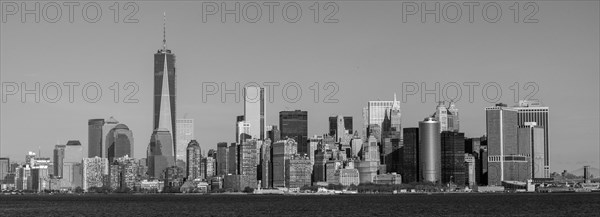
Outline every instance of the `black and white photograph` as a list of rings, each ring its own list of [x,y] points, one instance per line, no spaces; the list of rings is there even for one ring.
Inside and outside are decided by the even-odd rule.
[[[65,1],[43,0],[0,0],[0,216],[427,216],[598,216],[600,208],[600,0],[117,0]]]

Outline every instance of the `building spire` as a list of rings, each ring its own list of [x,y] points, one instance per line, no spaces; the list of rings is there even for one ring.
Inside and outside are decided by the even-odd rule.
[[[163,49],[166,53],[167,48],[166,50],[166,12],[163,12]]]

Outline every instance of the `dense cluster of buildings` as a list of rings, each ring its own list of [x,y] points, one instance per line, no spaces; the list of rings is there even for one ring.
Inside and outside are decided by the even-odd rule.
[[[322,135],[308,136],[308,112],[299,110],[279,111],[278,126],[267,125],[265,88],[255,86],[244,87],[244,114],[236,117],[234,143],[221,142],[213,149],[203,152],[194,135],[194,119],[176,119],[175,55],[167,48],[165,39],[162,47],[154,56],[154,84],[153,129],[144,159],[133,159],[134,146],[133,131],[112,117],[108,119],[89,119],[88,124],[88,154],[84,155],[81,141],[72,141],[54,146],[53,158],[44,158],[31,151],[26,155],[24,163],[11,163],[8,158],[0,158],[0,177],[2,187],[39,192],[45,190],[84,191],[105,190],[109,191],[172,192],[205,192],[218,189],[238,191],[260,188],[277,188],[298,189],[305,186],[330,184],[348,186],[366,183],[393,184],[424,182],[451,184],[458,186],[497,185],[549,178],[548,108],[535,102],[523,101],[514,106],[499,104],[485,109],[486,137],[466,138],[460,127],[459,110],[455,104],[440,102],[432,114],[422,114],[425,118],[413,126],[403,127],[400,103],[395,97],[390,101],[369,101],[363,109],[363,124],[360,132],[354,129],[353,117],[338,115],[328,117],[330,129]]]

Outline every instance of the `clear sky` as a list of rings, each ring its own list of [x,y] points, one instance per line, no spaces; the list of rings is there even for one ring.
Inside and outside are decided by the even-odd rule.
[[[149,1],[137,3],[136,23],[121,22],[134,6],[124,9],[125,2],[120,2],[120,23],[113,23],[114,11],[109,9],[113,2],[99,2],[103,15],[97,23],[88,23],[83,19],[80,5],[75,11],[73,24],[68,21],[68,7],[62,6],[62,18],[54,24],[42,19],[35,24],[33,15],[27,15],[26,23],[21,22],[19,13],[11,15],[3,10],[5,21],[0,24],[0,72],[4,96],[7,82],[25,83],[32,90],[37,81],[43,86],[53,82],[81,82],[80,86],[75,87],[74,102],[69,102],[67,86],[62,86],[63,98],[54,104],[43,99],[35,104],[33,95],[28,95],[23,104],[20,93],[6,96],[6,102],[1,103],[1,155],[23,162],[26,152],[41,149],[42,155],[50,157],[54,145],[72,139],[81,140],[87,155],[87,119],[113,117],[132,129],[135,140],[135,158],[144,157],[152,129],[153,54],[162,46],[163,28],[163,12],[167,13],[167,45],[177,56],[177,116],[195,119],[195,136],[205,152],[221,141],[234,142],[236,116],[243,114],[243,104],[234,102],[234,96],[228,95],[224,104],[218,95],[208,96],[207,102],[202,102],[203,82],[224,82],[230,90],[237,81],[243,86],[249,82],[280,82],[274,93],[274,102],[267,105],[267,124],[278,124],[278,111],[300,109],[309,111],[309,135],[327,133],[327,116],[338,114],[354,116],[354,129],[362,127],[362,109],[369,100],[392,100],[394,92],[402,100],[403,84],[424,82],[430,90],[438,81],[441,87],[453,81],[461,85],[462,97],[456,104],[460,110],[461,128],[469,137],[485,135],[485,107],[495,104],[486,101],[481,86],[494,81],[502,88],[501,102],[514,105],[514,83],[519,82],[521,99],[534,89],[524,89],[526,82],[534,82],[539,89],[534,97],[550,107],[550,162],[552,171],[571,170],[586,165],[598,166],[599,151],[600,5],[598,1],[537,1],[536,23],[521,22],[535,7],[524,7],[526,2],[520,2],[519,23],[513,23],[514,11],[508,8],[515,2],[498,1],[503,11],[498,23],[486,22],[482,16],[482,4],[474,9],[474,23],[468,22],[468,7],[462,6],[462,18],[455,24],[441,18],[438,24],[430,14],[424,24],[420,16],[403,13],[402,1],[336,1],[338,11],[333,17],[338,23],[315,23],[309,6],[315,2],[299,2],[302,9],[301,19],[295,23],[284,21],[281,9],[287,0],[274,10],[275,19],[273,23],[268,22],[268,8],[264,5],[261,20],[251,24],[243,19],[237,24],[231,14],[223,24],[218,14],[208,16],[204,23],[202,3],[189,1]],[[419,92],[401,103],[403,127],[416,127],[418,121],[434,112],[436,101],[431,94],[422,102]],[[297,82],[303,90],[301,100],[295,103],[286,102],[282,96],[282,86],[289,82]],[[97,103],[86,102],[82,96],[82,85],[95,81],[102,89],[102,96]],[[323,103],[323,99],[331,90],[322,89],[327,82],[335,82],[339,88],[334,97],[338,103]],[[123,89],[126,82],[133,82],[140,87],[133,97],[138,103],[122,103],[124,97],[133,89]],[[311,85],[317,81],[321,87],[319,103],[315,103]],[[113,102],[113,82],[120,82],[120,103]],[[335,7],[323,7],[326,2],[321,1],[319,20],[323,20]],[[472,103],[468,99],[469,88],[463,82],[480,82],[475,88]],[[46,96],[50,98],[56,95],[54,88],[48,88]],[[447,19],[455,16],[454,8],[449,5]],[[54,17],[54,8],[47,6],[48,18]],[[294,8],[288,8],[288,16],[294,17]],[[493,9],[488,8],[488,17],[494,17]],[[251,19],[255,9],[247,6]],[[449,87],[449,97],[455,96],[455,91]],[[492,89],[488,98],[494,98],[496,92]],[[234,2],[227,1],[226,5],[232,9]],[[93,8],[87,8],[93,19]],[[241,0],[241,7],[249,3]],[[289,92],[294,99],[294,88]]]

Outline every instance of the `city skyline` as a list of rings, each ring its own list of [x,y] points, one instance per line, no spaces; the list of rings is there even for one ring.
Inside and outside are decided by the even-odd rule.
[[[0,157],[8,156],[12,159],[21,159],[25,151],[42,149],[43,156],[50,157],[57,139],[61,145],[70,140],[88,141],[85,125],[86,121],[93,118],[114,116],[128,125],[135,134],[136,140],[134,157],[139,158],[143,156],[152,130],[147,117],[151,94],[147,94],[150,88],[147,67],[150,58],[147,53],[154,48],[160,40],[156,30],[161,28],[157,26],[157,16],[160,12],[152,14],[145,12],[142,17],[145,22],[139,24],[148,26],[143,31],[146,36],[131,49],[142,47],[145,54],[135,56],[130,63],[123,62],[119,65],[144,65],[143,68],[127,66],[127,70],[136,71],[133,75],[123,75],[124,80],[138,81],[140,85],[140,91],[137,95],[140,100],[139,104],[117,104],[109,103],[91,104],[86,102],[72,103],[61,102],[54,104],[47,103],[35,104],[17,102],[13,99],[6,103],[2,103],[2,132]],[[511,105],[516,103],[509,102],[512,98],[507,96],[511,94],[509,87],[515,82],[520,82],[521,87],[527,80],[539,83],[540,90],[536,97],[540,99],[554,111],[550,122],[557,123],[564,123],[565,129],[554,125],[550,126],[551,135],[550,160],[551,170],[556,171],[576,169],[587,164],[594,166],[598,165],[598,152],[591,151],[598,148],[598,135],[589,135],[588,130],[598,130],[598,112],[590,109],[600,107],[594,104],[594,100],[581,102],[568,98],[575,93],[597,100],[598,92],[594,82],[599,79],[586,79],[590,77],[594,78],[599,75],[591,73],[597,65],[588,65],[584,72],[578,72],[584,79],[579,78],[563,79],[569,89],[561,89],[557,90],[553,87],[557,83],[551,81],[539,71],[530,75],[524,75],[517,80],[512,80],[493,76],[489,73],[484,73],[485,78],[471,73],[456,73],[463,77],[455,78],[459,83],[471,81],[480,81],[484,84],[489,81],[496,81],[502,84],[505,98],[501,101]],[[390,84],[384,85],[374,85],[368,81],[364,84],[356,80],[344,80],[338,81],[329,74],[314,80],[319,82],[334,81],[340,85],[339,103],[314,103],[308,87],[312,84],[310,78],[303,78],[298,80],[305,92],[302,101],[297,103],[287,103],[280,99],[273,104],[267,102],[267,125],[277,125],[277,113],[281,111],[298,109],[309,112],[309,123],[308,136],[321,135],[328,132],[327,118],[333,114],[352,116],[356,120],[360,120],[361,109],[367,101],[379,99],[383,100],[390,99],[393,92],[401,92],[401,89]],[[188,114],[200,124],[195,131],[196,139],[208,139],[200,144],[203,150],[215,148],[218,141],[230,142],[234,140],[232,134],[233,128],[230,121],[225,121],[222,126],[218,120],[230,120],[236,115],[243,111],[242,101],[235,103],[231,102],[233,98],[229,97],[227,103],[221,103],[219,98],[209,98],[209,103],[202,103],[199,97],[191,97],[201,92],[195,89],[178,90],[178,114]],[[241,69],[235,69],[222,65],[222,69],[216,69],[214,65],[205,67],[192,64],[193,58],[204,57],[211,54],[216,54],[214,58],[224,57],[218,52],[219,48],[215,47],[205,48],[206,53],[201,49],[186,48],[185,43],[190,43],[196,46],[190,38],[186,40],[175,40],[184,38],[182,29],[186,22],[182,22],[183,16],[174,15],[169,24],[177,30],[170,30],[170,38],[174,38],[175,44],[170,46],[178,52],[178,76],[187,76],[179,80],[178,87],[189,87],[195,85],[185,80],[201,80],[189,75],[196,73],[206,77],[207,81],[227,82],[230,88],[236,80],[243,83],[254,80],[263,81],[281,81],[284,85],[288,80],[280,75],[268,80],[270,74],[260,74],[256,77],[252,77],[250,73],[243,73],[233,80],[211,76],[227,70],[241,73]],[[21,52],[26,52],[32,48],[26,46],[12,57],[7,54],[8,50],[19,50],[5,42],[15,35],[9,31],[16,27],[29,31],[34,31],[35,27],[12,26],[11,23],[3,24],[2,73],[2,81],[37,81],[44,82],[55,81],[51,78],[38,74],[33,76],[33,80],[20,72],[30,71],[39,73],[43,71],[27,66],[22,69],[16,69],[14,64],[23,61],[10,61],[14,58],[23,58]],[[463,89],[463,100],[456,102],[457,107],[461,108],[461,127],[468,137],[476,137],[485,134],[481,129],[484,125],[484,108],[496,104],[487,102],[480,98],[474,103],[465,102],[465,96],[466,89]],[[408,103],[402,103],[402,127],[415,127],[417,122],[424,116],[433,113],[436,102],[430,99],[424,104],[411,97]],[[31,113],[30,117],[25,118],[26,122],[39,118],[38,110],[49,109],[57,115],[59,119],[66,122],[55,128],[22,125],[12,116],[16,110]],[[372,70],[375,75],[386,71],[388,76],[398,73],[399,83],[403,77],[402,66],[395,72],[363,63],[353,65],[356,70],[353,74],[367,73]],[[15,138],[12,134],[17,134],[26,129],[32,129],[28,132],[40,133],[40,138],[35,138],[31,141],[24,141]],[[123,79],[103,79],[92,77],[93,81],[97,81],[104,85],[106,96],[111,96],[108,87],[113,82]],[[529,66],[546,62],[539,59],[535,60],[522,57],[526,63],[520,62],[517,56],[514,60],[521,66]],[[335,61],[329,68],[326,63],[318,63],[321,69],[313,68],[317,71],[326,71],[332,67],[338,67],[342,62]],[[208,23],[209,28],[227,31],[237,31],[223,24],[216,25]],[[255,63],[250,68],[254,71],[259,69],[263,66],[269,71],[276,71],[277,67],[269,67]],[[426,77],[411,76],[409,81],[418,83],[429,81]],[[432,72],[427,76],[437,76],[442,81],[453,81],[452,78],[442,76],[437,72]],[[353,92],[349,90],[366,85],[374,91]],[[572,143],[578,144],[579,150],[568,150],[565,146]],[[234,54],[233,59],[240,61],[240,65],[249,64],[240,57]],[[381,48],[372,52],[377,53],[383,51],[381,55],[390,54],[386,48]],[[447,46],[439,51],[447,55],[453,46]],[[504,62],[496,56],[483,62]],[[427,66],[417,71],[442,71]],[[498,31],[515,28],[519,29],[523,26],[506,27],[501,26]],[[511,70],[497,63],[498,71]],[[355,121],[353,129],[360,129],[361,121]],[[50,69],[50,73],[65,76],[66,74]],[[579,111],[572,115],[572,105],[576,105]],[[541,23],[531,28],[549,27],[545,24]],[[82,77],[74,76],[73,80],[87,81]],[[58,123],[52,118],[47,116],[48,123]],[[104,57],[95,55],[99,59],[108,60],[109,55]],[[230,47],[221,51],[235,51],[234,47]],[[517,72],[505,72],[508,78]],[[69,78],[62,77],[58,82],[69,81]],[[302,23],[300,29],[312,28]],[[69,115],[73,109],[82,111],[75,112],[73,116]],[[73,72],[76,68],[67,68],[66,72]],[[143,114],[143,118],[127,110]],[[571,135],[578,137],[575,141],[571,141]],[[59,36],[59,33],[51,32],[51,36]],[[291,62],[286,62],[293,67],[298,65]],[[59,30],[70,27],[56,26]],[[477,71],[478,67],[472,67],[470,71]],[[338,29],[341,24],[329,27]],[[106,28],[113,28],[113,26],[102,24]],[[591,34],[597,34],[596,29],[592,29]],[[598,42],[586,41],[596,46]],[[84,154],[89,145],[84,144]],[[214,37],[211,33],[207,33],[206,37]],[[383,79],[376,77],[372,80],[379,81]],[[487,49],[498,49],[499,45]],[[409,23],[406,28],[414,29]],[[431,27],[425,26],[426,30],[431,31]],[[585,84],[575,86],[574,82]],[[312,68],[301,67],[304,71]],[[58,44],[66,44],[61,39]],[[298,70],[288,70],[293,74]],[[260,37],[253,34],[250,38]],[[347,67],[340,67],[345,70],[351,69]],[[43,129],[52,133],[45,134]],[[189,55],[198,51],[198,55]],[[560,24],[570,23],[565,20]],[[474,75],[471,80],[467,75]],[[71,54],[63,54],[70,58]],[[586,103],[584,107],[578,103]],[[40,58],[34,55],[30,58]],[[478,58],[472,58],[476,63]],[[258,48],[245,44],[254,49]],[[480,44],[487,40],[480,40]],[[209,59],[203,63],[210,63]],[[411,37],[409,32],[406,37]],[[455,64],[455,68],[461,69]],[[247,28],[243,25],[241,29]],[[522,69],[528,71],[527,67]],[[198,73],[204,71],[208,73]],[[68,48],[73,50],[77,48]]]

